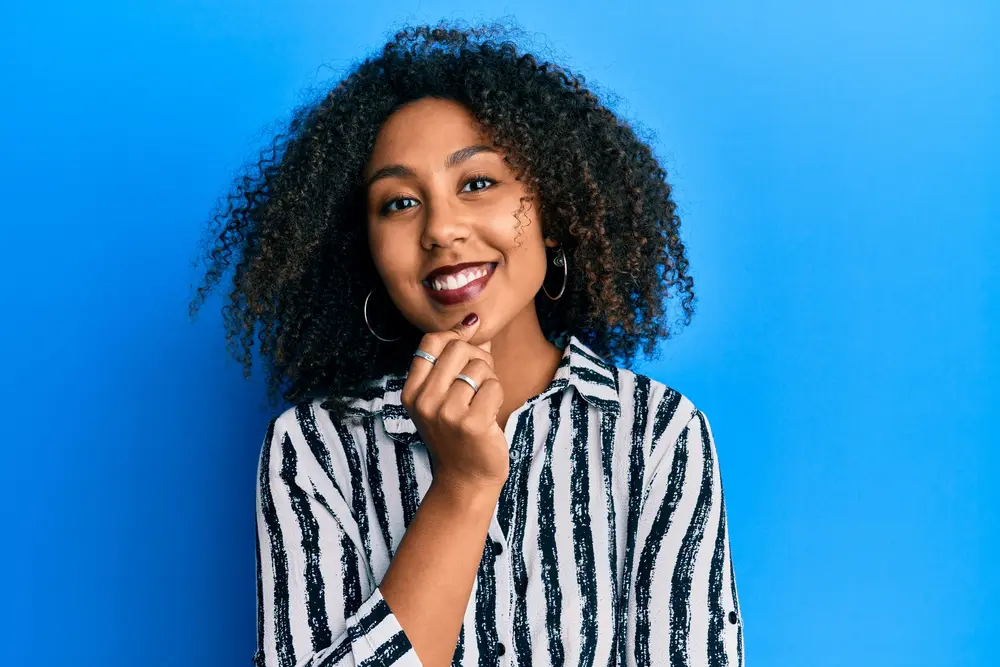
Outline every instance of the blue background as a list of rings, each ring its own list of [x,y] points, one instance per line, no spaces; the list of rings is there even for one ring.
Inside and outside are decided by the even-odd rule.
[[[642,370],[688,395],[711,419],[721,458],[750,666],[997,665],[989,650],[997,634],[998,458],[997,409],[1000,221],[1000,13],[997,2],[677,2],[351,3],[238,1],[217,2],[12,3],[4,8],[0,108],[5,336],[2,572],[4,576],[0,664],[155,665],[248,665],[255,645],[254,472],[267,420],[260,366],[248,383],[225,349],[217,294],[192,324],[185,307],[199,273],[190,265],[211,206],[304,95],[332,82],[405,22],[514,17],[550,57],[585,75],[616,111],[646,130],[674,185],[699,300],[694,322]]]

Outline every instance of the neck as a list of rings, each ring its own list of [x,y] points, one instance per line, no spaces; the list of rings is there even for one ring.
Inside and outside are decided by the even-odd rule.
[[[502,330],[491,339],[491,354],[494,360],[496,374],[503,388],[504,402],[497,416],[498,425],[503,429],[510,414],[525,403],[528,399],[544,390],[552,380],[564,352],[546,339],[540,326],[533,301]]]

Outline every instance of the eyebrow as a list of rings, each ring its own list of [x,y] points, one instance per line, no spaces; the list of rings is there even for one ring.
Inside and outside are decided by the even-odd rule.
[[[375,181],[385,178],[401,178],[414,177],[414,173],[409,167],[399,164],[394,164],[379,169],[370,176],[365,183],[365,189],[369,188]],[[482,152],[496,152],[495,148],[482,144],[470,146],[460,149],[449,155],[445,162],[445,168],[450,169]]]

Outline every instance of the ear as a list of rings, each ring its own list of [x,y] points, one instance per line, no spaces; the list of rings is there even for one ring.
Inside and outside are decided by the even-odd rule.
[[[559,243],[553,239],[546,237],[544,240],[545,245],[550,248],[557,248],[559,245]]]

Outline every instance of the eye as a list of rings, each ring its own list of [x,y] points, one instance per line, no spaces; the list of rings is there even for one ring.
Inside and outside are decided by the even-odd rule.
[[[416,201],[411,198],[405,197],[394,199],[388,202],[381,207],[380,212],[383,216],[384,215],[391,213],[397,212],[405,209],[392,209],[391,206],[397,202],[412,201]],[[404,208],[410,208],[409,206]]]
[[[475,183],[487,183],[494,184],[497,182],[483,174],[473,174],[466,182],[466,186]],[[462,192],[475,192],[487,189],[491,186],[482,187],[471,190],[466,190],[463,188]]]
[[[485,183],[489,185],[468,190],[464,187],[460,192],[467,192],[474,193],[490,188],[498,182],[484,174],[473,174],[465,183],[466,186],[474,184],[481,184]],[[417,200],[407,197],[400,197],[386,202],[380,209],[380,214],[384,216],[392,213],[396,213],[412,207],[413,206],[407,206],[400,208],[393,208],[393,205],[400,202],[414,202]]]

